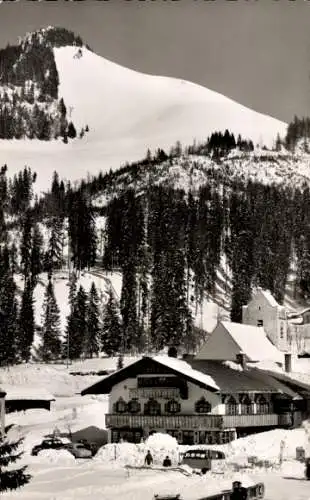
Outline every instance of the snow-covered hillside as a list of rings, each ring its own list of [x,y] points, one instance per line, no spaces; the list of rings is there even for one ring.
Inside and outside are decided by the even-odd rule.
[[[169,148],[178,140],[185,144],[192,143],[193,139],[202,140],[214,131],[228,129],[235,134],[239,133],[257,143],[273,144],[278,132],[283,137],[286,131],[286,124],[268,116],[253,111],[215,92],[196,84],[172,78],[142,74],[115,64],[95,54],[87,49],[67,46],[53,49],[59,78],[58,96],[64,98],[67,108],[68,119],[72,119],[78,129],[89,125],[89,132],[82,139],[65,144],[61,141],[27,141],[21,140],[1,141],[0,154],[0,164],[7,163],[11,174],[22,168],[27,164],[39,174],[36,188],[40,191],[45,190],[50,183],[52,172],[56,169],[62,177],[72,180],[76,180],[99,171],[119,167],[120,163],[138,160],[145,155],[146,149]]]

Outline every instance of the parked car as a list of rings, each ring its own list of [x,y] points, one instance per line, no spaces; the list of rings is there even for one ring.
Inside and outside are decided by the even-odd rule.
[[[49,449],[65,449],[67,445],[61,440],[57,438],[48,438],[50,439],[45,439],[39,444],[34,446],[31,453],[32,455],[37,456],[39,452]]]
[[[82,439],[77,442],[79,444],[83,444],[85,448],[89,449],[92,453],[92,456],[96,455],[96,452],[97,454],[99,448],[97,444],[97,443],[86,441],[88,440]]]
[[[66,445],[66,449],[76,458],[92,458],[93,455],[91,450],[81,443],[71,443]]]
[[[212,468],[212,461],[223,460],[225,459],[225,454],[220,451],[212,449],[192,449],[185,452],[182,460],[181,465],[187,465],[194,470],[199,470],[204,474]]]

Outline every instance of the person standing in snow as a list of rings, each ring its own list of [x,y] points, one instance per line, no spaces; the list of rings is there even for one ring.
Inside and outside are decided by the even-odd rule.
[[[164,460],[163,463],[163,467],[171,467],[172,463],[171,460],[168,455],[167,455]]]
[[[152,465],[153,462],[153,458],[150,452],[150,451],[149,449],[145,457],[145,465],[149,466]]]

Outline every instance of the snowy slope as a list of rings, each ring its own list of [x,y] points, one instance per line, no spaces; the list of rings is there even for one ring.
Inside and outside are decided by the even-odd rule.
[[[77,48],[73,47],[54,48],[55,58],[60,81],[59,90],[59,97],[63,97],[67,107],[68,118],[72,118],[78,130],[88,124],[90,131],[80,140],[76,140],[66,145],[60,141],[43,143],[39,141],[0,141],[0,163],[8,163],[9,173],[15,172],[26,164],[38,172],[37,190],[41,191],[49,186],[53,171],[57,169],[62,177],[72,180],[80,179],[90,173],[95,174],[101,169],[118,168],[121,162],[138,160],[145,155],[147,149],[168,148],[178,140],[185,144],[204,139],[213,131],[228,129],[236,134],[240,133],[256,142],[272,145],[278,132],[282,137],[286,131],[286,124],[277,120],[253,111],[211,90],[189,82],[171,78],[141,74],[113,63],[83,48],[82,57],[76,58]]]

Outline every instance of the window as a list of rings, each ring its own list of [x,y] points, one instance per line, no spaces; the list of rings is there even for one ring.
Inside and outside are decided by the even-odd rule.
[[[270,404],[268,403],[263,395],[258,395],[256,399],[256,413],[259,414],[265,414],[270,413]]]
[[[245,415],[249,414],[253,414],[253,403],[248,395],[247,394],[240,397],[241,409],[241,414],[245,414]]]
[[[141,410],[141,406],[138,400],[139,399],[133,398],[128,403],[128,412],[131,413],[135,414],[140,412]]]
[[[161,405],[154,399],[150,399],[144,406],[144,414],[147,415],[160,415],[161,413]]]
[[[201,398],[200,400],[196,402],[195,407],[195,412],[198,413],[210,413],[212,408],[211,404],[204,398]]]
[[[238,413],[238,406],[237,402],[233,396],[232,397],[231,395],[226,404],[226,414],[229,415],[237,415]]]
[[[283,339],[284,337],[284,330],[283,323],[281,323],[280,328],[280,338]]]
[[[181,407],[180,403],[175,400],[169,400],[165,405],[165,412],[175,414],[175,413],[179,413],[181,411]]]
[[[115,403],[114,408],[115,412],[118,413],[125,413],[127,409],[127,403],[122,399],[124,398],[119,398],[119,400]]]
[[[257,323],[258,328],[259,327],[263,327],[263,320],[258,320]]]

